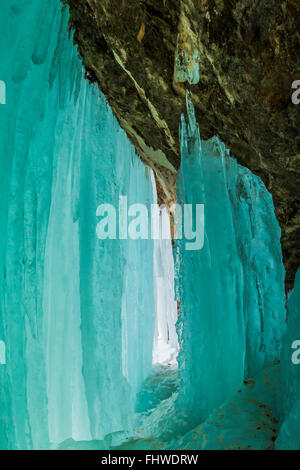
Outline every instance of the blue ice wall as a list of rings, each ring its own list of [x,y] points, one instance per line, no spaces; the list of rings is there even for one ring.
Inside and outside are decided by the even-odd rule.
[[[192,103],[187,99],[188,123],[182,118],[181,135],[181,149],[182,161],[177,183],[178,202],[182,204],[204,204],[204,247],[200,250],[186,250],[186,240],[177,240],[176,245],[177,298],[180,302],[180,316],[178,324],[181,351],[178,357],[181,386],[178,402],[178,411],[182,411],[184,419],[195,423],[203,421],[214,408],[224,402],[241,387],[244,377],[252,376],[265,366],[279,359],[281,340],[285,327],[284,268],[282,263],[280,241],[280,228],[275,217],[272,199],[260,179],[239,165],[222,143],[216,138],[206,142],[201,141]]]
[[[1,206],[0,257],[0,341],[6,348],[6,364],[0,364],[0,447],[6,449],[48,448],[72,437],[77,440],[101,439],[109,433],[131,428],[136,390],[151,370],[154,323],[153,271],[153,243],[146,240],[131,241],[99,240],[96,236],[96,207],[102,203],[111,203],[117,208],[120,195],[128,196],[128,204],[135,202],[151,205],[153,192],[149,170],[141,163],[99,91],[84,80],[82,66],[68,33],[68,13],[58,0],[10,1],[2,2],[0,19],[1,41],[0,79],[6,83],[6,105],[0,105],[0,202]]]
[[[294,290],[290,293],[288,301],[288,322],[287,331],[284,337],[281,359],[282,381],[282,388],[281,392],[282,398],[281,402],[282,408],[282,415],[280,432],[276,442],[276,449],[287,450],[300,450],[300,270],[298,270],[295,281]]]
[[[111,203],[117,208],[120,196],[128,196],[128,203],[144,203],[149,207],[154,198],[150,171],[141,163],[99,91],[84,80],[82,68],[77,52],[68,36],[68,13],[58,0],[7,0],[1,7],[0,80],[6,83],[6,100],[1,90],[0,127],[0,449],[54,448],[65,440],[93,441],[98,448],[105,436],[130,431],[135,424],[134,410],[136,393],[151,370],[155,306],[153,278],[153,242],[146,240],[99,240],[96,236],[96,208],[102,203]],[[184,240],[176,242],[177,299],[180,303],[179,333],[181,350],[179,356],[180,391],[176,406],[176,422],[182,418],[191,426],[201,423],[212,410],[236,393],[245,377],[254,376],[258,371],[279,358],[285,316],[284,297],[284,271],[281,258],[279,227],[274,215],[272,200],[259,178],[238,165],[218,139],[201,142],[192,107],[188,101],[188,123],[182,122],[181,142],[182,164],[178,179],[178,203],[205,204],[205,237],[203,250],[187,252]],[[297,368],[290,365],[290,356],[282,359],[288,365],[282,382],[285,395],[282,426],[277,446],[285,446],[298,417]],[[290,344],[296,324],[297,298],[296,289],[290,300],[290,324],[285,343],[291,353]],[[168,423],[173,412],[163,403]],[[164,414],[157,408],[155,422]]]

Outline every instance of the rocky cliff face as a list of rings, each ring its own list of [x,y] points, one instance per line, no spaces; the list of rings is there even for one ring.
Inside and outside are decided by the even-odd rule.
[[[69,4],[71,15],[70,25],[75,31],[74,40],[78,45],[89,80],[98,83],[121,125],[126,131],[142,159],[154,169],[157,178],[160,200],[169,203],[175,199],[176,173],[180,164],[179,137],[179,118],[185,107],[186,90],[190,91],[194,104],[202,138],[207,139],[217,134],[239,162],[261,177],[273,197],[277,216],[282,229],[282,244],[284,261],[287,272],[286,287],[291,289],[300,258],[299,166],[299,107],[291,102],[292,82],[300,78],[299,50],[300,42],[300,0],[271,0],[264,2],[257,0],[182,0],[63,0]]]

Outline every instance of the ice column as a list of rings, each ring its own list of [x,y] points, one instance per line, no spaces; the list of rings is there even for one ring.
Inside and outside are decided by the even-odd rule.
[[[192,103],[187,99],[188,123],[182,118],[181,135],[181,149],[182,161],[177,183],[178,203],[183,204],[204,204],[205,224],[204,246],[201,250],[187,251],[185,239],[176,241],[177,260],[176,264],[177,288],[177,298],[180,302],[180,314],[178,329],[181,351],[178,358],[181,383],[181,389],[177,410],[185,410],[188,420],[199,423],[217,406],[238,390],[245,376],[253,375],[261,368],[279,358],[281,336],[284,330],[285,309],[284,304],[284,269],[282,263],[280,245],[280,230],[274,212],[272,199],[260,179],[244,168],[240,167],[217,138],[206,142],[201,141]]]

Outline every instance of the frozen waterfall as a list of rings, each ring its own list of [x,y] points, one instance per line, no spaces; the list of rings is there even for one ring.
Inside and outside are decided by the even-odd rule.
[[[230,447],[235,421],[228,410],[231,397],[247,422],[251,406],[243,408],[238,393],[245,393],[248,402],[254,399],[247,387],[248,379],[258,376],[255,399],[267,404],[282,426],[276,447],[295,446],[290,436],[299,420],[299,369],[291,365],[290,354],[295,329],[299,326],[299,272],[294,290],[289,299],[289,320],[286,334],[286,311],[279,225],[275,217],[272,198],[259,178],[237,163],[217,137],[207,141],[201,140],[191,100],[187,95],[187,118],[181,121],[181,165],[177,180],[177,205],[204,205],[204,244],[201,250],[186,250],[184,239],[177,238],[178,206],[175,212],[175,240],[171,240],[170,208],[159,207],[155,232],[165,236],[106,239],[97,238],[98,206],[105,203],[117,208],[125,196],[128,204],[143,204],[150,220],[157,199],[154,173],[140,159],[98,88],[85,80],[83,67],[68,31],[69,10],[58,0],[10,0],[3,3],[0,20],[0,30],[5,41],[1,43],[0,80],[0,316],[0,449],[110,448],[168,448],[184,444],[189,448],[200,445],[192,430],[204,423],[208,446],[215,447],[218,437],[211,423],[219,423],[219,407],[225,406],[226,442]],[[281,374],[281,394],[279,398],[260,385],[263,373],[279,376],[276,363],[280,360],[285,369]],[[265,438],[274,440],[273,429]],[[242,428],[234,430],[238,440]]]

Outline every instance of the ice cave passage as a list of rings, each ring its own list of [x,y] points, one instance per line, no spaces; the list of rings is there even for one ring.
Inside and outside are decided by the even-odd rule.
[[[217,137],[207,142],[201,141],[191,99],[187,97],[187,119],[181,121],[181,165],[177,180],[177,202],[181,204],[205,204],[205,232],[203,249],[196,251],[185,250],[184,240],[176,239],[173,247],[170,240],[99,240],[96,236],[96,210],[100,203],[109,203],[117,207],[120,196],[127,196],[129,202],[149,206],[156,201],[155,179],[151,169],[142,163],[99,90],[85,80],[82,65],[68,32],[68,10],[57,0],[9,1],[3,2],[0,20],[1,44],[0,78],[7,93],[0,106],[0,420],[0,449],[244,449],[300,448],[300,369],[290,361],[290,346],[300,325],[298,272],[294,290],[288,297],[289,320],[286,325],[286,305],[279,225],[275,217],[272,199],[260,179],[238,164]]]

